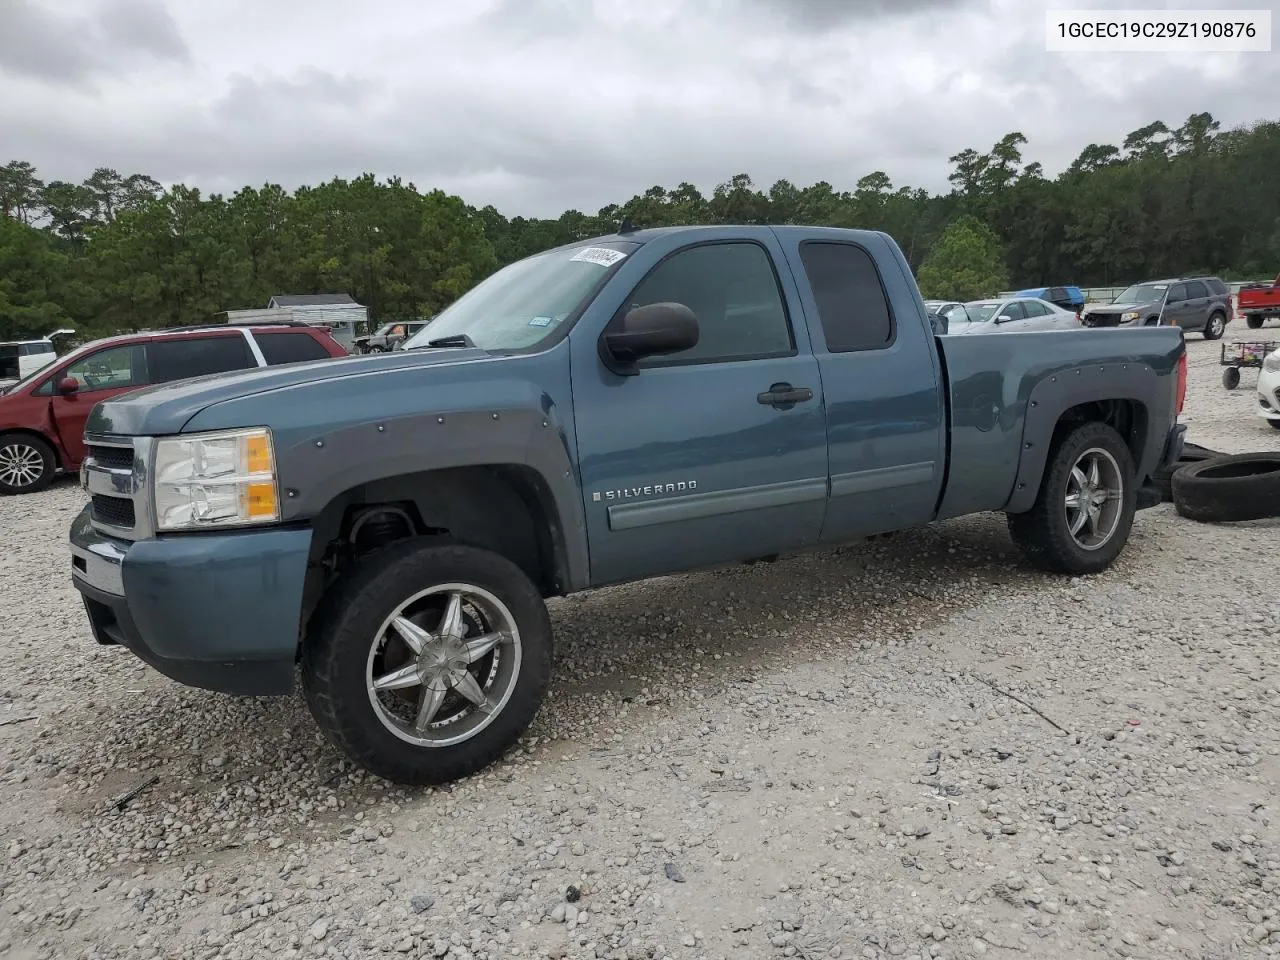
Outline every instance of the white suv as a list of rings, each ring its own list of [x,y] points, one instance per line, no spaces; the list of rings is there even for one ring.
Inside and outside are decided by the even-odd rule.
[[[35,340],[0,342],[0,381],[22,379],[56,360],[56,351],[50,339]]]

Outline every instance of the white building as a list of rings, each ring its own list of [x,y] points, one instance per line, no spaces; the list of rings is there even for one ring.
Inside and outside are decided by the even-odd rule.
[[[337,341],[348,351],[352,349],[354,338],[366,327],[368,316],[367,308],[345,293],[333,294],[273,295],[265,309],[225,311],[227,322],[233,324],[264,323],[290,321],[325,326]]]

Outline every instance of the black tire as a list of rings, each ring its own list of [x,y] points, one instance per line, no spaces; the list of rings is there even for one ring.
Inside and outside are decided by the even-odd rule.
[[[1209,316],[1203,329],[1203,337],[1207,340],[1216,340],[1221,338],[1225,332],[1226,320],[1226,315],[1219,311],[1215,311]]]
[[[1258,329],[1262,327],[1264,322],[1264,317],[1257,315],[1247,315],[1246,318],[1247,326],[1251,329]]]
[[[12,495],[33,493],[47,488],[53,481],[57,467],[56,456],[51,446],[41,438],[28,434],[8,434],[0,438],[0,495]]]
[[[1272,428],[1280,430],[1280,419],[1270,419],[1266,422],[1268,422]]]
[[[1172,484],[1175,509],[1183,517],[1202,522],[1231,522],[1264,519],[1280,515],[1280,453],[1248,453],[1216,457],[1189,465],[1175,472]]]
[[[396,542],[372,554],[357,569],[328,592],[310,621],[314,626],[302,650],[302,685],[310,711],[328,738],[354,762],[382,778],[405,785],[438,784],[470,775],[493,763],[515,743],[537,713],[549,684],[552,662],[552,632],[546,606],[537,588],[515,564],[492,552],[429,538],[416,538]],[[445,746],[420,746],[399,737],[385,724],[373,706],[367,675],[371,666],[371,651],[382,625],[411,597],[430,587],[453,583],[473,584],[495,596],[510,612],[518,634],[520,656],[509,696],[484,727],[460,742]]]
[[[370,353],[378,353],[387,352],[387,348],[383,346],[379,345],[372,345],[368,348]]]
[[[1239,367],[1229,366],[1224,369],[1222,376],[1222,382],[1224,387],[1228,390],[1233,390],[1237,388],[1240,382],[1241,376]]]
[[[1028,512],[1008,515],[1008,528],[1015,543],[1031,563],[1045,570],[1079,575],[1097,573],[1109,567],[1127,543],[1136,510],[1135,469],[1130,451],[1118,433],[1106,424],[1093,422],[1078,426],[1059,438],[1051,450],[1035,503]],[[1072,470],[1084,454],[1093,449],[1101,449],[1110,456],[1118,470],[1119,494],[1117,514],[1110,534],[1096,546],[1089,549],[1077,542],[1069,527],[1066,500]]]
[[[1152,483],[1160,490],[1162,502],[1172,502],[1172,474],[1182,467],[1192,463],[1225,455],[1220,452],[1194,443],[1186,442],[1178,460],[1168,467],[1157,469],[1152,476]]]

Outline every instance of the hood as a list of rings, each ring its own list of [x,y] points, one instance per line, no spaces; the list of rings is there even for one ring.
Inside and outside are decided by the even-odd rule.
[[[390,371],[450,365],[499,358],[478,349],[458,348],[426,348],[418,350],[321,360],[211,375],[143,388],[99,403],[89,415],[85,433],[120,436],[177,434],[196,413],[214,404],[286,388],[362,375],[377,371]]]
[[[1159,299],[1141,302],[1131,303],[1116,303],[1097,306],[1087,306],[1085,309],[1087,313],[1106,315],[1121,314],[1132,311],[1138,312],[1158,306],[1161,302]]]

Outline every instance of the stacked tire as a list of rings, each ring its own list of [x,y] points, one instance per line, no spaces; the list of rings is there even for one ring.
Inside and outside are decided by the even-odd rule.
[[[1280,453],[1258,452],[1233,455],[1214,455],[1180,465],[1171,475],[1170,482],[1173,503],[1179,515],[1200,522],[1235,522],[1265,519],[1280,516]]]

